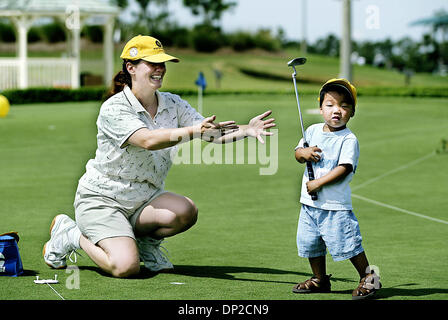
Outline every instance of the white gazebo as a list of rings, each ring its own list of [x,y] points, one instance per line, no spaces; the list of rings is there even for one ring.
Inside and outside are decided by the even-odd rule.
[[[17,58],[0,58],[0,90],[17,88],[40,87],[65,87],[78,88],[80,84],[80,31],[84,24],[95,24],[104,26],[103,53],[105,66],[104,81],[108,81],[112,78],[113,70],[113,31],[115,18],[119,13],[119,8],[104,0],[0,0],[0,17],[7,17],[12,21],[16,29],[17,41]],[[68,39],[70,48],[68,57],[58,58],[28,58],[27,49],[27,32],[35,20],[45,17],[53,17],[63,22],[68,31]]]

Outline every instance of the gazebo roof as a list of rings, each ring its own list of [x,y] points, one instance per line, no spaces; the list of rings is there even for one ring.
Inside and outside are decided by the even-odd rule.
[[[115,6],[104,0],[0,0],[0,16],[12,16],[25,14],[32,15],[44,15],[65,14],[68,7],[73,5],[79,9],[80,14],[103,14],[118,15],[120,10],[119,7]]]
[[[443,14],[445,15],[433,16],[435,17],[426,18],[414,21],[410,24],[411,26],[418,25],[447,25],[448,23],[448,14]]]
[[[3,82],[0,76],[0,86],[26,88],[31,83],[38,86],[47,85],[47,79],[41,78],[42,74],[51,80],[56,81],[55,74],[49,75],[40,69],[53,70],[57,64],[69,68],[68,74],[65,70],[61,76],[63,82],[68,82],[72,88],[79,88],[80,34],[81,26],[87,24],[104,25],[104,54],[105,70],[104,79],[111,79],[113,71],[113,29],[115,17],[120,14],[120,8],[111,4],[106,0],[0,0],[0,17],[7,17],[12,21],[17,31],[18,37],[17,46],[18,57],[12,61],[3,62],[0,69],[4,66],[10,67],[12,65],[15,75],[11,77],[6,74],[7,82]],[[28,70],[31,62],[27,54],[27,33],[33,22],[45,17],[52,17],[58,19],[65,19],[65,27],[72,32],[70,58],[50,59],[49,62],[42,59],[34,63],[40,67]],[[36,69],[39,76],[33,78],[31,73]],[[30,82],[32,78],[34,82]]]

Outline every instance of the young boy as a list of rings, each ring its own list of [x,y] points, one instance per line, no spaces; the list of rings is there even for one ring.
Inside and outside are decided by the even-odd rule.
[[[312,278],[297,284],[292,288],[295,293],[331,292],[331,285],[329,279],[331,275],[326,275],[326,266],[325,257],[327,247],[334,261],[350,259],[359,274],[361,280],[358,287],[352,293],[352,299],[364,299],[373,295],[380,288],[379,277],[371,271],[363,248],[361,244],[362,239],[357,219],[352,211],[351,194],[349,184],[357,168],[359,155],[359,145],[356,137],[346,126],[350,118],[354,116],[357,99],[356,89],[347,79],[331,79],[322,86],[319,99],[320,107],[320,113],[323,117],[324,123],[314,124],[305,131],[305,139],[311,147],[303,148],[303,138],[295,150],[295,156],[298,162],[303,163],[310,160],[313,165],[315,180],[309,181],[306,169],[303,176],[300,202],[301,206],[297,235],[298,256],[308,258],[313,274]],[[311,193],[317,193],[318,199],[312,200]]]

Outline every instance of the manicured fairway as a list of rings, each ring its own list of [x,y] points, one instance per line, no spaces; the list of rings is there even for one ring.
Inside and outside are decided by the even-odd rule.
[[[155,275],[145,272],[135,279],[116,279],[105,275],[83,254],[75,264],[79,269],[79,289],[71,288],[76,270],[51,270],[44,264],[41,253],[42,246],[49,237],[48,228],[54,215],[64,212],[74,217],[72,203],[78,179],[83,174],[85,164],[95,153],[96,118],[100,104],[96,102],[23,105],[13,106],[8,117],[0,120],[0,233],[15,230],[21,237],[19,244],[26,275],[16,278],[0,277],[0,299],[60,299],[48,286],[34,284],[35,275],[47,279],[57,274],[61,283],[53,286],[65,299],[272,299],[280,300],[311,299],[349,300],[359,278],[349,261],[335,262],[327,255],[327,272],[332,274],[332,294],[299,295],[291,293],[292,285],[311,276],[307,260],[297,256],[295,239],[298,214],[298,191],[304,166],[295,162],[293,150],[300,136],[295,101],[292,91],[290,95],[261,95],[205,96],[204,101],[205,114],[217,114],[218,121],[234,119],[242,123],[267,109],[272,109],[277,125],[276,138],[268,139],[266,150],[271,165],[279,164],[274,175],[260,175],[260,169],[269,166],[257,156],[255,165],[249,162],[250,153],[237,153],[230,164],[184,164],[172,166],[165,189],[191,197],[199,208],[199,222],[188,232],[169,239],[164,243],[175,266],[175,273]],[[432,300],[448,299],[448,280],[446,276],[448,220],[448,154],[434,152],[442,147],[442,139],[448,139],[448,99],[359,97],[359,106],[349,126],[359,138],[361,149],[360,165],[352,183],[354,208],[360,224],[364,247],[370,263],[379,267],[383,288],[379,294],[380,299]],[[301,103],[305,109],[317,109],[316,96],[302,96]],[[321,120],[320,115],[312,112],[304,115],[307,126]],[[197,97],[185,97],[194,107]],[[252,150],[245,140],[245,150]]]

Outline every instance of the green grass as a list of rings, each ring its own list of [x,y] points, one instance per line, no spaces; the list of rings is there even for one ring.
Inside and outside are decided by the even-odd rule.
[[[144,272],[137,279],[117,279],[104,275],[86,256],[78,258],[80,289],[67,289],[66,282],[73,273],[49,269],[43,261],[41,254],[42,246],[49,239],[48,230],[52,217],[61,212],[74,216],[72,203],[78,179],[83,174],[85,164],[94,154],[96,146],[96,120],[99,102],[20,105],[13,106],[8,117],[0,120],[0,220],[1,232],[18,231],[21,238],[19,246],[26,275],[16,278],[0,277],[0,299],[60,299],[49,287],[32,283],[37,274],[41,278],[53,278],[56,273],[61,283],[53,287],[66,299],[202,299],[349,300],[359,278],[349,261],[335,262],[327,256],[328,273],[333,274],[332,294],[299,295],[291,293],[292,285],[311,276],[307,260],[297,256],[295,239],[298,214],[298,191],[304,167],[294,160],[293,150],[299,138],[296,103],[293,95],[259,95],[209,96],[204,99],[205,114],[218,114],[218,120],[234,119],[241,123],[268,108],[273,109],[278,131],[278,170],[275,175],[259,175],[260,164],[223,165],[174,165],[166,182],[166,189],[193,198],[199,209],[199,220],[191,230],[168,239],[165,243],[175,267],[175,273],[154,275]],[[385,300],[448,300],[448,282],[445,271],[448,254],[446,245],[447,225],[376,205],[354,198],[353,203],[360,224],[364,247],[370,263],[379,267],[383,285],[378,297]],[[404,166],[440,148],[442,138],[448,138],[448,99],[373,97],[361,97],[355,117],[348,123],[359,139],[361,148],[360,165],[352,183],[353,188],[383,174]],[[435,154],[426,161],[400,170],[353,192],[358,195],[410,211],[447,221],[448,154]],[[304,95],[300,100],[304,108],[316,108],[315,96]],[[319,115],[305,113],[306,126],[322,120]],[[196,97],[186,97],[192,105],[196,105]]]

